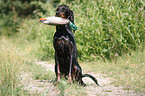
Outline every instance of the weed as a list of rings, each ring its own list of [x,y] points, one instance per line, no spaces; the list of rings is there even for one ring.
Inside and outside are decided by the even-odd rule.
[[[23,78],[21,77],[24,73],[28,72],[27,73],[31,71],[31,72],[35,72],[31,70],[33,69],[31,68],[37,68],[31,66],[35,66],[34,60],[37,56],[35,58],[34,54],[36,46],[35,46],[34,47],[32,43],[30,48],[30,44],[24,41],[20,40],[20,38],[18,37],[14,39],[13,37],[9,38],[5,37],[2,37],[0,41],[0,60],[1,61],[0,66],[0,95],[5,96],[26,95],[25,94],[29,93],[28,91],[24,89],[24,84],[22,83],[21,82]],[[41,70],[39,70],[41,73],[42,67]],[[33,44],[35,45],[36,45],[37,44]],[[32,51],[33,48],[33,53]]]
[[[3,48],[0,51],[0,62],[1,60],[0,69],[0,88],[1,92],[0,90],[0,95],[5,96],[7,95],[12,96],[21,94],[23,91],[22,89],[23,85],[20,85],[20,78],[17,77],[20,75],[20,71],[21,72],[24,65],[24,61],[22,57],[21,58],[21,54],[18,53],[18,51],[12,48],[5,48],[7,47]]]

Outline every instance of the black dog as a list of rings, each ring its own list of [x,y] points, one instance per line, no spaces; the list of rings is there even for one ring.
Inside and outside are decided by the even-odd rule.
[[[71,83],[75,81],[80,84],[83,85],[85,85],[83,81],[82,80],[83,77],[89,77],[98,85],[96,78],[88,74],[82,74],[82,70],[77,61],[77,48],[75,42],[74,36],[72,32],[72,30],[69,25],[70,24],[65,24],[67,25],[62,25],[56,26],[56,31],[54,35],[53,46],[54,44],[55,54],[55,70],[57,82],[59,82],[61,78],[69,79],[67,80]],[[64,5],[60,5],[57,9],[56,16],[59,17],[60,17],[71,20],[69,21],[73,23],[74,23],[74,18],[73,11],[70,10],[68,6]]]

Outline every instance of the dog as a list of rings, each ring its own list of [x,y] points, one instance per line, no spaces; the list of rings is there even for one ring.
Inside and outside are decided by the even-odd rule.
[[[86,85],[83,81],[82,78],[85,77],[90,77],[99,87],[99,85],[96,78],[91,75],[87,74],[82,74],[82,70],[78,63],[77,58],[77,49],[74,37],[72,30],[69,25],[70,24],[66,24],[64,25],[60,25],[56,26],[56,31],[53,38],[53,44],[55,51],[55,66],[56,82],[59,82],[61,78],[65,78],[70,83],[77,82],[77,83],[85,86]],[[74,18],[73,11],[66,5],[61,5],[56,9],[56,13],[55,16],[57,17],[61,17],[67,19],[69,19],[70,22],[74,23]]]

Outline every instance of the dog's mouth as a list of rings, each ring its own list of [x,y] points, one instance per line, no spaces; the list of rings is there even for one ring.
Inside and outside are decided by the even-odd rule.
[[[67,19],[67,18],[64,14],[60,12],[61,13],[56,13],[56,15],[54,16],[63,18]]]

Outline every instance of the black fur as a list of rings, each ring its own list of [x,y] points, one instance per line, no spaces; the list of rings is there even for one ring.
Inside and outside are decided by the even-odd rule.
[[[67,78],[70,83],[75,81],[80,84],[83,85],[85,85],[83,81],[82,80],[83,77],[89,77],[98,85],[96,78],[88,74],[86,74],[82,75],[82,70],[78,63],[77,58],[77,49],[74,37],[72,30],[69,25],[70,24],[68,24],[64,25],[56,26],[56,31],[54,35],[53,46],[54,44],[55,54],[55,70],[57,82],[59,82],[61,78]],[[57,11],[55,16],[56,16],[68,19],[72,22],[74,23],[74,17],[73,12],[68,6],[64,5],[59,5],[57,9],[56,11]]]

